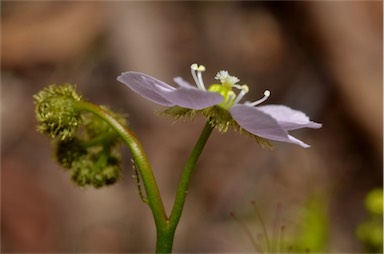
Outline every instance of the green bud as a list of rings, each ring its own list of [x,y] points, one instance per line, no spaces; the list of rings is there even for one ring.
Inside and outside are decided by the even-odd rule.
[[[92,183],[92,176],[94,162],[86,157],[84,157],[77,160],[72,163],[72,174],[71,179],[78,185],[82,187],[88,185]]]
[[[83,158],[72,163],[72,173],[71,177],[74,182],[78,185],[83,187],[86,186],[91,185],[96,188],[99,188],[108,185],[114,184],[120,177],[119,160],[114,157],[110,157],[105,165],[101,165],[94,160],[87,157],[83,157]]]
[[[56,150],[56,158],[59,164],[66,168],[71,168],[72,164],[72,162],[78,160],[87,153],[86,149],[83,146],[81,141],[77,138],[74,138],[65,140],[58,142]]]
[[[79,126],[81,119],[80,112],[74,109],[73,104],[74,103],[83,99],[76,92],[74,86],[67,84],[59,86],[53,85],[43,89],[33,96],[36,107],[35,108],[36,119],[38,122],[38,129],[41,133],[46,134],[52,139],[60,138],[60,140],[64,140],[73,137],[75,131]]]
[[[121,116],[104,107],[98,109],[97,106],[88,108],[91,103],[81,101],[83,98],[76,93],[74,86],[67,84],[59,86],[51,85],[34,95],[35,111],[39,131],[53,139],[56,144],[56,149],[55,153],[58,163],[70,171],[72,180],[79,186],[93,186],[97,188],[115,183],[120,178],[120,170],[119,166],[120,162],[117,150],[120,138],[119,134],[93,110],[108,111],[108,114],[124,126],[126,123],[125,119]]]

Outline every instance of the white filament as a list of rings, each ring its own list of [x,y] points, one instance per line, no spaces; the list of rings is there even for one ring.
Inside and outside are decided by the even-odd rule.
[[[235,105],[243,98],[245,94],[249,92],[249,89],[247,85],[243,85],[241,86],[241,90],[240,92],[234,101],[234,105]],[[238,88],[237,85],[236,88]]]
[[[236,95],[233,91],[230,91],[228,94],[227,100],[226,101],[224,107],[230,107],[232,101],[235,99]]]
[[[194,80],[198,88],[202,90],[206,90],[202,77],[202,72],[205,71],[205,67],[202,65],[198,66],[197,64],[192,64],[191,67],[191,72]]]
[[[247,103],[247,105],[254,106],[258,105],[267,100],[270,95],[271,94],[269,90],[265,90],[264,95],[264,97],[256,101],[251,103]]]

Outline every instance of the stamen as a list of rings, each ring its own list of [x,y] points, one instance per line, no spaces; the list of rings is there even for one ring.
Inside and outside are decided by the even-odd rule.
[[[225,108],[226,106],[226,108],[231,106],[234,99],[235,99],[236,95],[233,91],[230,91],[228,94],[227,100],[226,101],[224,105]]]
[[[198,74],[198,80],[200,84],[201,87],[199,87],[203,90],[206,90],[202,77],[202,71],[206,71],[205,70],[205,67],[201,65],[200,67],[204,67],[204,68],[200,68],[200,71],[199,69],[197,76]]]
[[[255,106],[262,103],[263,102],[267,100],[270,95],[271,94],[269,90],[265,90],[264,95],[264,97],[256,101],[251,103],[247,103],[247,105],[254,106]]]
[[[191,73],[196,84],[198,88],[202,90],[206,90],[206,89],[203,82],[202,77],[202,72],[205,71],[205,67],[202,65],[198,66],[196,63],[191,65]],[[197,76],[196,74],[197,71]]]
[[[196,77],[196,72],[198,68],[198,65],[196,64],[192,64],[191,67],[191,73],[194,80],[197,86],[199,87],[198,80],[197,75]]]
[[[249,92],[249,89],[247,85],[242,85],[241,87],[241,91],[236,98],[234,102],[234,106],[235,105],[242,99],[245,94]],[[237,84],[236,87],[237,88],[238,88]]]
[[[235,84],[231,87],[234,87],[240,90],[244,89],[243,88],[243,87],[244,86]]]

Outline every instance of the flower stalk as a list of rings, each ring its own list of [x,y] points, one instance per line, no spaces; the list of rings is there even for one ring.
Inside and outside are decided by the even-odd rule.
[[[185,202],[188,188],[192,175],[193,171],[205,145],[213,129],[212,125],[207,122],[197,142],[194,147],[184,168],[178,188],[173,208],[170,217],[167,216],[164,207],[157,183],[148,160],[140,142],[132,131],[114,118],[109,112],[98,106],[88,102],[81,101],[74,103],[74,109],[81,111],[87,111],[95,114],[105,121],[118,133],[128,146],[132,154],[143,181],[148,203],[152,211],[157,231],[156,253],[171,253],[176,229],[181,217]]]
[[[207,121],[198,140],[195,145],[191,153],[185,166],[180,180],[175,199],[172,211],[168,220],[168,226],[166,231],[160,233],[165,235],[161,235],[157,245],[157,253],[170,253],[172,249],[172,244],[176,229],[181,217],[187,195],[188,191],[188,187],[193,173],[197,162],[213,129],[212,125]]]
[[[157,228],[167,228],[167,217],[158,187],[157,183],[149,162],[140,142],[132,131],[117,120],[109,112],[98,106],[88,102],[80,101],[75,103],[74,104],[74,109],[81,111],[87,111],[95,114],[109,124],[119,135],[128,146],[132,154],[138,169],[141,175],[148,200],[148,205],[150,206],[155,222]]]
[[[144,202],[149,205],[154,219],[157,233],[156,253],[171,253],[176,229],[181,217],[187,194],[188,187],[197,161],[212,131],[213,127],[208,120],[191,153],[182,174],[171,215],[167,215],[164,206],[151,166],[140,142],[132,130],[127,127],[124,120],[118,115],[104,107],[83,100],[76,92],[73,86],[66,84],[61,86],[52,85],[44,89],[34,96],[36,107],[36,118],[39,124],[37,129],[57,142],[56,154],[57,160],[63,167],[72,171],[72,179],[78,186],[92,185],[97,188],[114,183],[119,177],[118,160],[111,152],[113,146],[121,140],[126,143],[132,154],[136,176],[141,178],[146,193],[139,193]],[[86,127],[78,132],[80,126]]]

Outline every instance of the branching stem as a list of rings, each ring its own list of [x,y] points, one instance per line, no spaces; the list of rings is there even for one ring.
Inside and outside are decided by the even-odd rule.
[[[172,249],[175,232],[183,210],[191,177],[199,157],[212,131],[213,127],[207,122],[199,138],[192,151],[183,171],[178,188],[173,208],[170,217],[167,216],[158,187],[156,180],[148,160],[140,142],[132,131],[117,120],[109,112],[94,104],[83,101],[74,102],[74,110],[91,112],[98,116],[110,125],[121,137],[128,146],[133,156],[136,165],[136,169],[140,172],[146,194],[146,200],[151,209],[155,222],[157,233],[156,253],[171,253]]]

